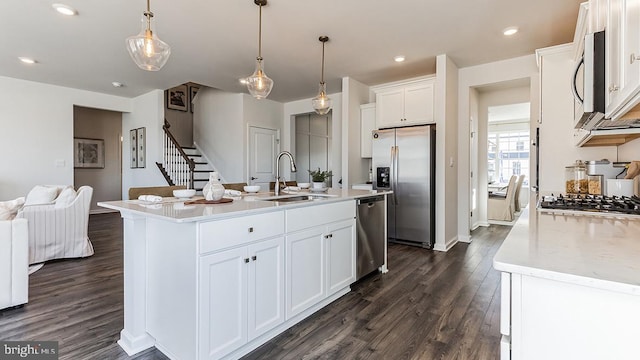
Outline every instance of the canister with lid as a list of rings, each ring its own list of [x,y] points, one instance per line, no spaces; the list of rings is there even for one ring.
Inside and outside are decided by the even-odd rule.
[[[577,160],[573,165],[565,167],[566,193],[569,194],[588,194],[589,190],[585,164],[581,160]]]

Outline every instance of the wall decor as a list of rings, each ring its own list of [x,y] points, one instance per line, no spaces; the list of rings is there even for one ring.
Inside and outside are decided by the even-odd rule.
[[[104,168],[105,164],[104,139],[98,139],[74,138],[74,168]]]
[[[170,109],[182,111],[188,111],[188,100],[187,85],[183,84],[170,89],[167,92],[167,108]]]
[[[200,88],[197,86],[190,86],[190,110],[192,114],[194,110],[193,101]]]
[[[130,130],[130,158],[131,162],[130,164],[130,168],[137,168],[138,166],[137,153],[137,129],[134,129]]]
[[[145,149],[146,147],[145,142],[145,127],[142,127],[137,129],[137,165],[138,168],[145,168],[146,166],[146,162]]]

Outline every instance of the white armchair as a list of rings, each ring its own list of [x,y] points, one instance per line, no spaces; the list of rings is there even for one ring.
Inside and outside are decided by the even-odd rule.
[[[88,224],[90,205],[93,189],[88,186],[81,186],[78,190],[76,196],[67,204],[55,203],[40,205],[26,205],[17,213],[17,218],[28,219],[29,255],[29,264],[38,263],[53,259],[87,257],[94,254],[94,249],[88,237]]]
[[[517,175],[512,175],[507,188],[506,194],[502,195],[492,194],[489,196],[488,203],[487,216],[489,220],[509,221],[513,221],[513,217],[515,210],[515,203],[514,201],[515,197],[516,181]]]
[[[0,309],[20,305],[28,302],[28,229],[27,220],[24,219],[0,220]]]

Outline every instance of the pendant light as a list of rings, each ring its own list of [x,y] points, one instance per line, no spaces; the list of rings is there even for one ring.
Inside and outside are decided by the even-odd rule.
[[[267,5],[267,0],[254,0],[254,3],[259,6],[259,33],[258,52],[258,56],[256,59],[256,67],[254,73],[250,76],[246,78],[246,84],[249,92],[255,99],[263,99],[267,97],[271,91],[273,86],[273,80],[266,76],[264,72],[262,63],[263,59],[261,56],[261,30],[262,8],[263,6]]]
[[[158,38],[152,30],[152,19],[154,15],[150,10],[150,0],[147,0],[147,10],[143,13],[142,26],[142,30],[138,35],[132,36],[126,39],[127,49],[133,60],[139,68],[149,71],[158,71],[164,66],[170,56],[171,50],[169,45]]]
[[[330,111],[332,102],[330,98],[326,95],[326,86],[324,80],[324,61],[325,57],[324,54],[325,44],[330,38],[326,36],[320,36],[318,41],[322,42],[322,62],[321,81],[319,84],[319,91],[317,96],[312,99],[312,104],[313,108],[317,114],[321,115],[325,115]]]

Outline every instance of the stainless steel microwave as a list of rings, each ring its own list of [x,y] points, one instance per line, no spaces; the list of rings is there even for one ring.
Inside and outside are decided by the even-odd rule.
[[[579,129],[591,130],[598,122],[604,118],[605,106],[605,35],[604,31],[599,31],[585,36],[583,57],[577,62],[573,75],[573,79],[571,88],[574,96],[574,128]]]

